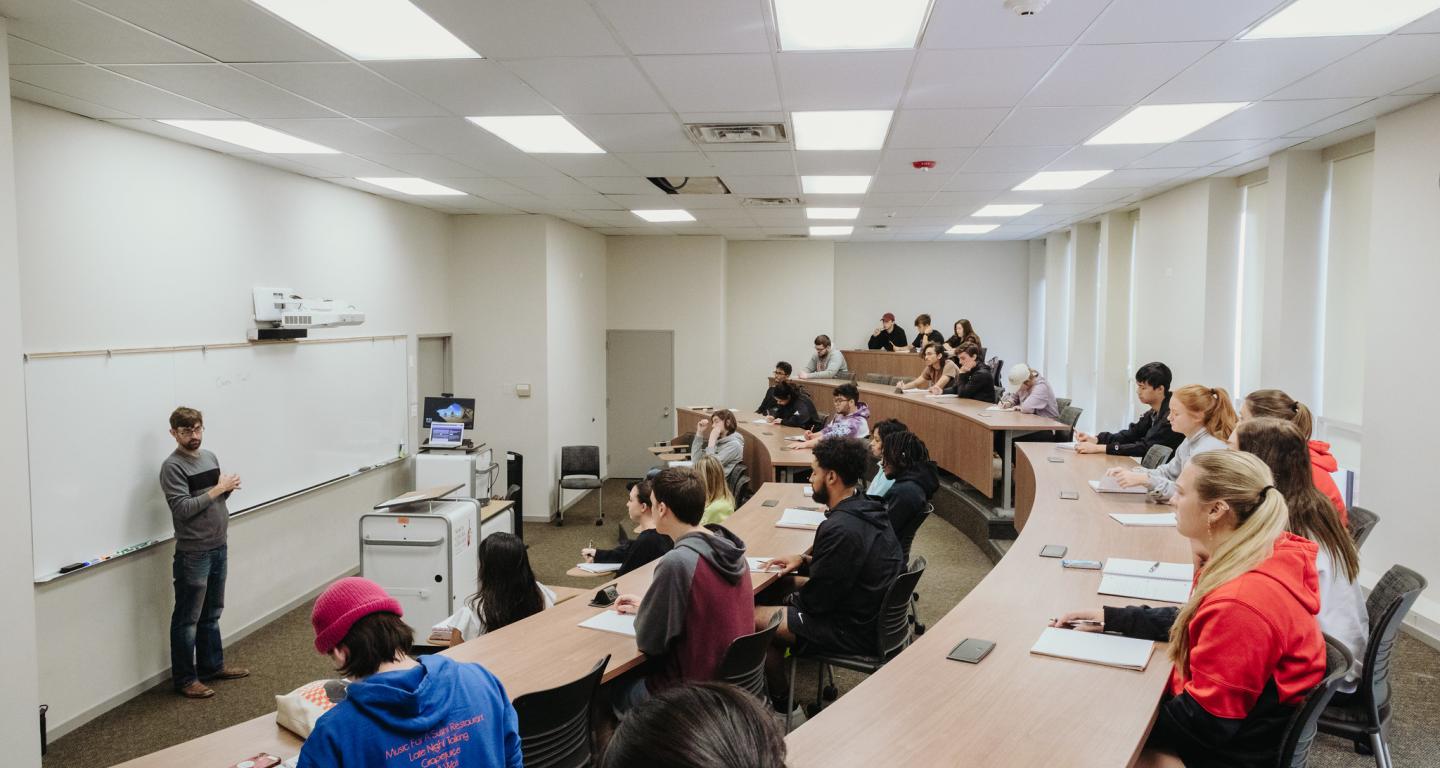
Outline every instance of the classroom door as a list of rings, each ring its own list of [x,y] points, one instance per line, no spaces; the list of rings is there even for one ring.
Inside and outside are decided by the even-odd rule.
[[[617,478],[640,478],[657,462],[645,447],[674,436],[673,349],[673,331],[644,331],[610,330],[607,334],[607,371],[608,475]]]

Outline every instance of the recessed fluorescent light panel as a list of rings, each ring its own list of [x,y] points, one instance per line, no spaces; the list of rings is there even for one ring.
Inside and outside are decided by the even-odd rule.
[[[833,111],[792,112],[792,121],[795,131],[795,145],[797,150],[877,150],[882,148],[893,113],[889,110],[849,110]]]
[[[1362,0],[1297,0],[1267,19],[1243,36],[1243,39],[1254,39],[1388,34],[1440,8],[1440,0],[1386,0],[1382,2],[1366,2]]]
[[[811,226],[808,233],[812,236],[843,236],[850,235],[853,231],[853,226]]]
[[[357,177],[357,180],[406,194],[418,196],[462,196],[466,193],[424,179],[413,177]]]
[[[509,116],[467,117],[468,120],[527,153],[580,154],[595,154],[606,152],[577,129],[564,116],[554,115],[539,116]]]
[[[1000,225],[992,224],[958,224],[951,227],[946,234],[986,234],[996,229]]]
[[[978,217],[1013,217],[1022,215],[1040,208],[1042,204],[990,204],[974,212],[971,216]]]
[[[1037,173],[1019,185],[1013,188],[1013,191],[1026,191],[1073,190],[1084,186],[1112,172],[1111,170],[1078,170],[1076,171],[1049,171]]]
[[[872,177],[867,175],[861,176],[828,176],[816,175],[801,177],[803,192],[809,194],[863,194],[867,191]]]
[[[1250,102],[1231,102],[1227,103],[1209,103],[1138,106],[1087,141],[1087,145],[1156,144],[1174,142],[1246,106]]]
[[[407,0],[251,0],[256,4],[358,60],[411,60],[481,58],[479,54]]]
[[[807,219],[823,219],[846,220],[854,219],[858,218],[860,208],[856,207],[832,208],[811,208],[807,207],[805,210]]]
[[[159,120],[158,122],[259,152],[274,154],[339,154],[337,150],[307,141],[251,122],[239,120]]]
[[[810,50],[850,50],[915,48],[929,10],[931,0],[773,0],[781,50],[789,51]]]
[[[662,209],[658,210],[632,210],[633,213],[646,221],[654,223],[685,222],[695,221],[694,217],[688,211],[677,209]]]

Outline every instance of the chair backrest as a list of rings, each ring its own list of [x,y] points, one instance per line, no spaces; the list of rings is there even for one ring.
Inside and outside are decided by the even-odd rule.
[[[1001,381],[1003,367],[1004,361],[997,357],[991,357],[987,364],[991,371],[993,379],[998,385]]]
[[[1317,731],[1318,720],[1342,681],[1355,662],[1345,645],[1326,634],[1326,674],[1319,684],[1308,693],[1292,717],[1283,736],[1279,764],[1280,768],[1304,768]]]
[[[905,562],[909,563],[913,541],[919,529],[934,511],[934,503],[927,503],[925,509],[907,526],[907,530],[897,532]]]
[[[735,509],[741,507],[753,494],[751,487],[751,480],[746,463],[742,461],[736,463],[727,477],[727,483],[735,500]]]
[[[892,375],[888,377],[888,384],[895,385],[901,384],[909,381],[914,377],[910,377],[902,375]]]
[[[879,657],[887,661],[908,646],[913,637],[909,614],[911,600],[917,584],[927,565],[926,558],[920,557],[913,562],[908,569],[897,576],[888,589],[880,608],[877,623]]]
[[[1059,421],[1066,423],[1073,430],[1076,426],[1080,417],[1083,412],[1083,408],[1070,405],[1067,399],[1066,404],[1062,405],[1060,410]]]
[[[1362,669],[1362,677],[1357,691],[1370,710],[1374,722],[1378,723],[1388,716],[1391,691],[1389,677],[1390,663],[1403,619],[1428,584],[1425,578],[1413,570],[1397,564],[1383,575],[1369,595],[1366,604],[1370,627],[1370,636]]]
[[[1347,510],[1349,521],[1349,527],[1357,552],[1378,522],[1378,515],[1364,507],[1352,506]]]
[[[560,474],[562,478],[573,475],[587,475],[600,477],[600,470],[599,451],[598,446],[587,445],[561,447],[561,463]]]
[[[1148,449],[1141,461],[1142,468],[1152,469],[1160,466],[1169,460],[1174,451],[1168,446],[1161,444],[1155,444]]]
[[[1071,398],[1063,398],[1057,397],[1056,400],[1058,408],[1063,412],[1065,408],[1069,407],[1072,401]]]
[[[576,768],[589,764],[592,758],[591,727],[592,701],[598,689],[610,656],[606,655],[582,678],[557,687],[520,696],[513,701],[518,720],[524,764],[528,768]]]
[[[766,654],[780,623],[781,612],[776,611],[770,624],[763,630],[734,639],[727,649],[716,672],[716,680],[734,685],[764,701],[768,694],[765,667]]]
[[[889,384],[890,376],[885,374],[872,372],[864,374],[864,378],[866,382],[880,384]]]

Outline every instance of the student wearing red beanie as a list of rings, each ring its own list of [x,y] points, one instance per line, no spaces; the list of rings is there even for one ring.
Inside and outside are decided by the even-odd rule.
[[[516,713],[498,680],[480,665],[456,662],[444,656],[428,655],[417,660],[409,656],[413,635],[402,619],[403,607],[372,580],[350,576],[334,583],[316,600],[312,613],[316,650],[332,658],[343,676],[352,679],[344,700],[320,717],[300,753],[299,768],[381,768],[444,755],[443,763],[486,768],[522,768],[522,758]]]

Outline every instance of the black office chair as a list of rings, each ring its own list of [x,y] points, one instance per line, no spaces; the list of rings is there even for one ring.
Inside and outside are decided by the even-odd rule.
[[[1149,448],[1140,463],[1143,468],[1152,469],[1160,466],[1166,463],[1173,454],[1174,450],[1164,444],[1155,444]]]
[[[1374,526],[1378,523],[1378,515],[1364,507],[1353,506],[1348,509],[1349,529],[1357,551],[1358,551],[1373,530]]]
[[[1078,422],[1078,420],[1083,413],[1083,408],[1070,405],[1067,399],[1064,405],[1061,405],[1060,410],[1059,421],[1067,424],[1073,432]]]
[[[763,702],[768,702],[768,691],[765,670],[766,654],[780,623],[781,612],[777,611],[766,629],[734,639],[728,647],[715,675],[717,681],[731,684],[754,695]]]
[[[905,531],[896,531],[901,544],[904,561],[909,563],[914,539],[919,529],[934,512],[935,506],[930,502],[918,517],[909,525]],[[927,628],[919,621],[917,604],[919,599],[918,590],[912,594],[911,604],[909,612],[909,621],[916,635],[923,635]]]
[[[1062,398],[1058,397],[1056,399],[1058,407],[1063,414],[1065,408],[1069,407],[1072,401],[1071,398]]]
[[[897,576],[887,591],[880,607],[876,623],[877,630],[876,653],[872,655],[855,655],[816,649],[797,653],[796,649],[791,648],[789,678],[790,683],[786,711],[786,731],[790,729],[794,703],[794,690],[797,659],[801,657],[814,659],[819,662],[817,677],[817,709],[823,707],[825,674],[834,666],[871,675],[906,648],[913,639],[909,618],[912,594],[927,565],[924,557],[916,559],[909,569]]]
[[[741,461],[736,464],[727,477],[727,484],[735,500],[735,508],[737,509],[744,505],[753,495],[753,491],[751,487],[751,480],[746,463]]]
[[[1423,576],[1401,565],[1394,565],[1379,581],[1368,597],[1366,604],[1371,629],[1357,691],[1340,702],[1333,702],[1320,716],[1318,727],[1320,732],[1350,739],[1355,743],[1357,753],[1374,755],[1378,768],[1392,768],[1386,733],[1391,716],[1390,664],[1403,619],[1428,584]]]
[[[579,490],[595,489],[598,493],[598,515],[594,524],[600,526],[604,523],[603,492],[598,446],[562,446],[561,451],[561,464],[557,486],[555,506],[555,526],[561,526],[564,522],[561,500],[564,489]]]
[[[1354,658],[1345,645],[1326,634],[1326,674],[1320,683],[1308,693],[1292,717],[1283,736],[1280,757],[1278,764],[1279,768],[1304,768],[1317,731],[1317,722],[1326,705],[1337,691],[1342,681],[1354,664]]]
[[[884,384],[888,384],[891,377],[889,375],[878,373],[866,373],[864,376],[865,381],[869,383]]]
[[[550,689],[520,696],[513,701],[518,718],[518,726],[524,763],[527,768],[579,768],[590,765],[595,752],[591,737],[592,722],[592,702],[598,690],[610,656],[606,655],[590,671],[575,681]]]

